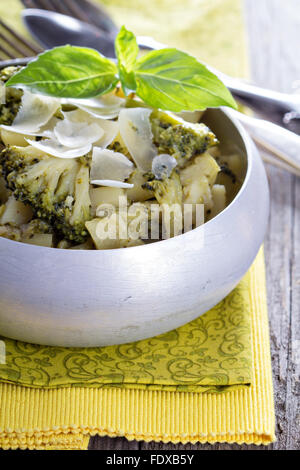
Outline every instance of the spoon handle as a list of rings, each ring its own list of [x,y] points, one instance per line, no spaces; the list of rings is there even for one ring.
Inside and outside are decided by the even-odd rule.
[[[248,131],[256,142],[261,145],[266,149],[274,154],[282,161],[298,171],[300,171],[300,136],[271,122],[251,117],[238,112],[234,110],[229,110],[229,113],[240,121]]]
[[[236,98],[259,113],[265,118],[274,122],[281,126],[291,130],[300,135],[300,96],[291,94],[283,93],[263,88],[250,84],[243,80],[231,77],[210,66],[207,66],[213,73],[219,77],[230,90]],[[138,45],[143,49],[154,50],[168,47],[169,46],[156,41],[152,38],[147,36],[137,36]],[[288,115],[291,115],[292,119],[290,121]]]
[[[225,84],[231,91],[237,99],[257,112],[264,118],[274,122],[283,127],[293,131],[299,135],[300,133],[300,95],[283,93],[268,89],[261,88],[259,87],[238,79],[230,77],[213,69],[211,69]]]

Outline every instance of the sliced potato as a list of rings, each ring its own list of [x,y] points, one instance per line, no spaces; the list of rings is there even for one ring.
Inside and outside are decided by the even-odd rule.
[[[139,239],[135,240],[131,240],[127,243],[126,247],[131,247],[145,245],[145,242],[143,240]]]
[[[180,176],[182,184],[185,185],[189,184],[193,181],[204,176],[208,179],[209,184],[214,185],[215,181],[220,168],[215,159],[208,153],[210,152],[205,152],[204,154],[195,158],[193,163],[181,171]]]
[[[218,146],[214,146],[209,148],[208,152],[211,156],[215,158],[220,157],[220,148]]]
[[[206,210],[211,209],[213,205],[212,195],[211,191],[211,187],[208,180],[206,176],[202,176],[202,177],[192,181],[184,186],[183,187],[183,200],[185,204],[204,204]]]
[[[79,245],[74,246],[69,249],[73,250],[89,250],[93,249],[93,244],[92,239],[88,239],[86,242]]]
[[[17,226],[28,223],[31,219],[33,215],[32,211],[30,207],[17,200],[12,196],[10,196],[5,205],[5,208],[1,216],[0,221],[0,225],[9,224],[15,225]]]
[[[233,200],[240,188],[243,180],[243,162],[241,156],[237,154],[231,154],[229,155],[223,155],[218,158],[218,161],[221,166],[222,170],[218,175],[216,182],[217,184],[224,185],[226,189],[227,201],[227,205]]]
[[[32,236],[28,238],[23,238],[20,240],[24,243],[36,245],[46,247],[53,247],[53,235],[51,234],[44,234],[40,233],[42,234],[35,234]]]
[[[104,204],[111,204],[118,207],[119,203],[119,198],[125,195],[125,190],[121,188],[109,187],[100,187],[96,188],[90,188],[90,196],[92,208],[96,210],[99,205]]]
[[[142,202],[153,198],[153,192],[149,190],[143,188],[142,185],[147,182],[147,181],[140,170],[135,170],[131,175],[129,179],[128,178],[128,183],[134,184],[134,187],[127,190],[126,194],[129,200],[133,202]]]
[[[224,185],[214,184],[211,190],[213,201],[213,206],[210,213],[209,218],[210,219],[214,217],[222,211],[226,206],[226,189]]]
[[[217,177],[219,171],[219,167],[214,158],[207,151],[203,155],[196,157],[193,163],[181,171],[180,177],[183,188],[183,202],[186,204],[204,204],[206,211],[212,209],[213,203],[211,188]]]
[[[122,241],[116,236],[115,238],[105,238],[105,239],[98,236],[99,225],[100,223],[103,227],[107,221],[107,218],[96,218],[92,220],[87,222],[86,223],[86,227],[90,234],[97,249],[110,249],[119,248],[127,245],[126,244],[125,241],[120,242]]]
[[[72,246],[71,242],[65,239],[64,239],[60,241],[59,241],[56,247],[56,248],[61,249],[68,249]]]
[[[86,227],[90,234],[97,249],[112,249],[140,245],[141,243],[141,238],[148,235],[148,222],[149,224],[148,208],[139,202],[131,205],[126,213],[122,212],[120,213],[116,211],[102,218],[96,218],[90,221],[86,222]]]
[[[240,155],[236,154],[230,154],[220,159],[224,161],[225,162],[227,162],[228,166],[233,173],[239,178],[241,174],[242,170],[242,160]]]

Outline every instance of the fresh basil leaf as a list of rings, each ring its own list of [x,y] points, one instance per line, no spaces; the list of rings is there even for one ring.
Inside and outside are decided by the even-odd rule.
[[[137,85],[136,86],[135,76],[134,72],[127,72],[125,68],[121,65],[119,65],[119,77],[121,82],[122,88],[126,96],[130,95],[131,93],[135,93]]]
[[[118,62],[119,75],[123,90],[126,95],[136,91],[136,84],[134,74],[132,70],[134,65],[136,61],[139,50],[136,39],[135,35],[131,32],[126,29],[125,26],[122,26],[116,38],[115,43],[115,50]]]
[[[139,50],[135,35],[131,32],[126,29],[125,26],[122,26],[115,40],[115,50],[118,62],[122,64],[127,71],[131,71],[136,61]]]
[[[118,81],[117,68],[114,63],[100,54],[97,50],[92,49],[67,45],[55,48],[41,54],[24,68],[6,82],[6,86],[11,86],[25,88],[31,91],[51,96],[69,98],[87,98],[92,97],[106,93],[113,89]]]
[[[136,93],[142,99],[150,106],[176,112],[187,110],[198,110],[210,107],[228,106],[234,108],[237,106],[230,92],[220,80],[203,65],[193,57],[185,53],[173,48],[168,48],[150,52],[138,59],[134,67],[137,88]]]

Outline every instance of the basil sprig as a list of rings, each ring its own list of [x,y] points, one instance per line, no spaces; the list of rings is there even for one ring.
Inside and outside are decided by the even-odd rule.
[[[66,98],[89,98],[104,94],[114,89],[118,81],[118,70],[116,64],[103,56],[95,50],[91,49],[67,45],[54,48],[39,55],[24,68],[14,75],[6,82],[6,86],[20,87],[38,93],[50,96]]]
[[[212,107],[227,106],[236,108],[236,104],[230,92],[221,81],[202,64],[193,57],[174,48],[167,48],[149,52],[138,58],[139,50],[135,35],[123,26],[115,40],[115,47],[117,59],[117,64],[93,49],[68,45],[54,48],[41,54],[6,82],[6,86],[26,88],[30,91],[55,97],[72,98],[88,98],[102,95],[113,90],[119,81],[126,96],[133,92],[143,100],[149,106],[176,112],[197,110]]]
[[[123,90],[126,95],[136,91],[136,85],[135,74],[133,70],[138,56],[139,50],[135,35],[131,32],[126,30],[127,29],[123,26],[120,31],[116,38],[115,43],[115,50],[118,62],[118,66],[119,76]]]

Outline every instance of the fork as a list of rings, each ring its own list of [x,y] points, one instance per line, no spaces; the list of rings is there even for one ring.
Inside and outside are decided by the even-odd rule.
[[[0,60],[4,61],[5,60],[26,57],[30,57],[42,52],[41,48],[25,38],[15,31],[9,26],[0,19]]]

